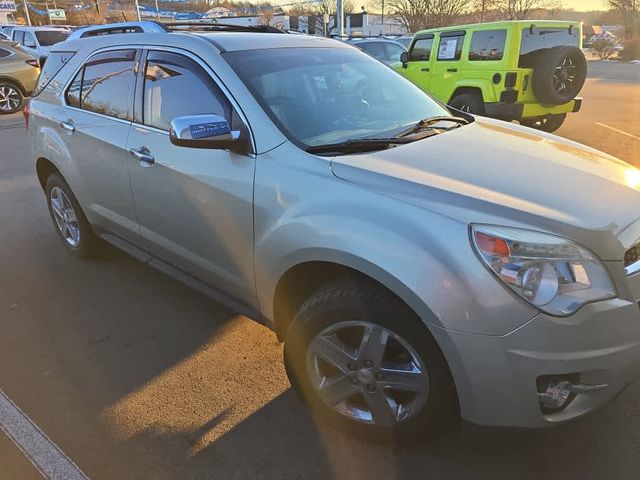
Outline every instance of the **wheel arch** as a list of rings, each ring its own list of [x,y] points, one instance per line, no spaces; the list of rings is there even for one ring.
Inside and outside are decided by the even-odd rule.
[[[486,96],[484,91],[482,87],[478,85],[473,86],[457,86],[447,103],[449,103],[457,96],[464,94],[475,94],[479,95],[482,101],[485,102],[485,98]]]
[[[28,95],[24,87],[21,83],[20,81],[13,77],[5,75],[0,75],[0,82],[4,82],[9,83],[18,88],[23,97]]]
[[[36,161],[36,171],[39,182],[43,190],[46,188],[46,183],[49,176],[53,173],[58,173],[64,178],[59,168],[48,159],[44,157],[39,157]]]

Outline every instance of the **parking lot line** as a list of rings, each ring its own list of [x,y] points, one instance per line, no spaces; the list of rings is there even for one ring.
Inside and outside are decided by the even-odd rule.
[[[12,400],[0,389],[0,428],[15,444],[33,464],[46,480],[90,480],[80,469]]]
[[[619,129],[600,122],[593,122],[597,125],[601,127],[606,128],[613,131],[637,140],[640,140],[640,137],[635,135]]]

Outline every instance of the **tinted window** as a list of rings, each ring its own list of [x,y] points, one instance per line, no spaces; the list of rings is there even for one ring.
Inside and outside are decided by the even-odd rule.
[[[579,28],[570,28],[537,28],[531,29],[527,28],[523,30],[522,36],[519,66],[525,68],[529,68],[534,67],[540,55],[546,50],[557,46],[568,45],[577,47],[579,44]]]
[[[368,43],[363,43],[359,45],[360,47],[375,58],[381,60],[385,60],[385,50],[383,42],[366,42]]]
[[[34,90],[33,96],[37,96],[42,91],[69,60],[73,57],[74,53],[60,52],[50,53],[43,67]]]
[[[442,37],[441,35],[439,46],[437,59],[440,60],[450,61],[453,60],[459,60],[461,56],[462,47],[464,39],[464,35],[459,35],[455,36],[450,36]]]
[[[203,114],[216,114],[224,117],[232,124],[231,107],[228,101],[211,78],[202,67],[192,60],[181,55],[171,53],[149,52],[145,72],[144,91],[143,124],[169,131],[170,123],[175,117]]]
[[[81,69],[72,82],[67,93],[67,100],[70,105],[98,113],[123,119],[131,119],[131,108],[135,79],[134,70],[135,50],[122,50],[99,54],[90,58],[89,62]],[[45,67],[49,64],[48,60]]]
[[[473,33],[469,54],[469,60],[474,61],[478,61],[482,60],[487,61],[493,61],[502,60],[504,53],[504,49],[506,41],[506,30],[488,30],[486,31],[477,31]]]
[[[36,31],[35,34],[41,46],[50,46],[63,41],[69,36],[70,32],[60,31]]]
[[[389,43],[385,45],[387,54],[387,59],[391,62],[400,62],[400,58],[401,54],[406,50],[398,45],[396,45]]]
[[[9,56],[13,53],[11,51],[1,48],[0,49],[0,58],[4,58]]]
[[[415,61],[429,61],[430,57],[433,46],[434,38],[426,38],[424,39],[418,39],[415,43],[411,52],[411,56],[410,60]]]

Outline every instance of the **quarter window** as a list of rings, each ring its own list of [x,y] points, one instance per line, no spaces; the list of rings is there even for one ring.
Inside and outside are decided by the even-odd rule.
[[[416,40],[411,51],[410,58],[411,61],[428,61],[430,58],[434,40],[432,36],[432,38],[425,38]]]
[[[469,61],[497,61],[503,58],[506,39],[506,30],[487,30],[485,31],[477,31],[473,33],[469,54]]]
[[[0,49],[0,58],[4,58],[8,57],[13,54],[12,53],[11,51],[1,48]]]
[[[132,105],[135,80],[134,65],[136,54],[136,50],[120,50],[98,54],[91,58],[79,72],[73,80],[66,94],[68,105],[121,119],[130,120],[132,116]]]
[[[464,35],[456,35],[454,36],[441,36],[439,46],[437,59],[441,61],[451,61],[460,60],[464,38]]]
[[[237,119],[232,119],[232,109],[228,100],[203,68],[194,61],[182,55],[162,52],[149,52],[145,70],[144,89],[143,124],[164,130],[169,130],[170,123],[175,117],[203,114],[214,114],[222,116],[232,125]]]

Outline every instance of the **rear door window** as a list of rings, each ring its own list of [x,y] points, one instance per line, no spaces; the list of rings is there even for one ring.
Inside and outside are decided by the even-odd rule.
[[[441,34],[440,39],[437,59],[440,61],[453,61],[460,60],[461,56],[464,39],[464,34],[457,34],[453,35],[449,34]]]
[[[24,32],[24,37],[23,44],[25,47],[34,48],[37,46],[34,35],[30,32]]]
[[[143,124],[163,130],[169,130],[171,121],[177,117],[204,114],[213,114],[222,116],[233,126],[238,120],[232,117],[232,108],[230,103],[209,75],[198,63],[187,57],[174,53],[150,51],[147,57],[144,79]]]
[[[507,32],[505,29],[500,30],[491,30],[477,31],[473,33],[469,54],[469,61],[497,61],[503,58]]]
[[[13,34],[13,41],[17,42],[22,45],[24,41],[24,32],[22,31],[15,31],[14,29]]]
[[[434,37],[432,36],[427,38],[421,38],[415,41],[410,53],[410,61],[430,61],[431,52],[433,47]]]
[[[387,60],[391,62],[400,62],[400,58],[401,54],[406,50],[400,46],[390,43],[385,44],[387,56],[386,54]]]
[[[548,49],[559,46],[579,46],[579,28],[529,28],[523,29],[520,52],[519,67],[524,68],[533,68],[540,56]]]
[[[68,104],[82,109],[125,120],[131,120],[132,114],[133,93],[135,81],[134,66],[136,55],[136,50],[119,50],[97,54],[90,58],[73,80],[66,94]],[[48,60],[45,67],[49,64]]]
[[[379,60],[385,60],[385,48],[383,42],[365,42],[359,46],[368,53],[375,58]]]

